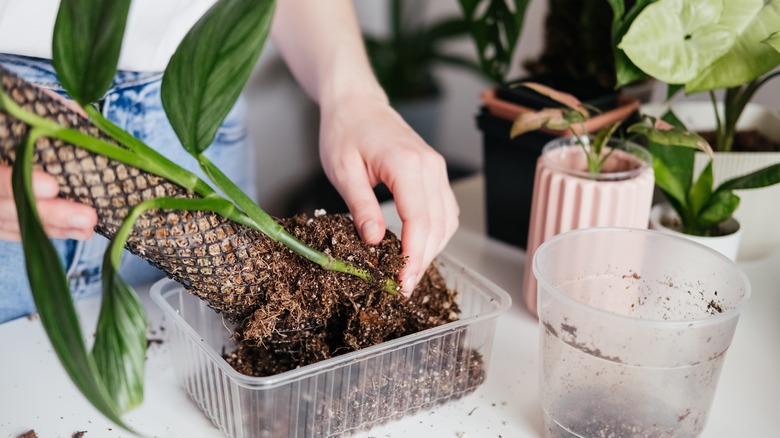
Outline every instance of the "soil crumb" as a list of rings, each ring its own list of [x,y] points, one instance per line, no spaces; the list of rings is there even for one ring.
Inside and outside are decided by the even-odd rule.
[[[38,436],[34,429],[32,429],[23,433],[16,438],[38,438]]]

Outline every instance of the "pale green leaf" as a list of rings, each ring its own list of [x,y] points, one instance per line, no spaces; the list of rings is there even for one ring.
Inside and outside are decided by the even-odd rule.
[[[751,81],[780,65],[780,53],[770,45],[763,43],[780,29],[780,0],[772,0],[765,4],[760,0],[747,0],[743,1],[727,1],[722,22],[726,25],[733,25],[738,37],[724,55],[711,64],[702,69],[698,75],[686,82],[685,87],[687,93],[691,93],[739,86]]]
[[[736,32],[718,21],[723,9],[723,0],[704,0],[694,3],[677,0],[660,0],[647,6],[635,19],[618,46],[635,65],[651,76],[668,83],[685,83],[697,76],[703,69],[722,56],[731,48],[736,38]]]

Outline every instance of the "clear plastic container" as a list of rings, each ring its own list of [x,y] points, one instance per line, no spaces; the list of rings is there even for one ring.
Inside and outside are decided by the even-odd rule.
[[[177,283],[167,279],[156,283],[151,290],[152,299],[163,309],[166,319],[173,322],[167,331],[176,377],[203,412],[229,437],[330,437],[365,429],[465,395],[473,391],[484,381],[490,359],[497,317],[510,306],[511,300],[507,293],[453,259],[442,254],[437,262],[449,288],[456,289],[462,318],[454,322],[269,377],[252,377],[238,373],[222,358],[221,353],[233,351],[235,343],[230,337],[231,332],[221,317]]]
[[[540,383],[546,433],[550,437],[696,437],[702,433],[711,407],[725,355],[731,343],[739,316],[750,296],[750,282],[739,268],[722,254],[687,239],[656,231],[622,228],[593,228],[564,233],[545,242],[536,252],[532,265],[538,281],[538,311],[540,326],[541,365]]]

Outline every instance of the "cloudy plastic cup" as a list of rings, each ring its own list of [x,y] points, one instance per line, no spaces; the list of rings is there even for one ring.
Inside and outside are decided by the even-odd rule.
[[[731,342],[739,316],[750,296],[749,281],[733,262],[715,251],[683,238],[656,231],[624,228],[591,228],[568,232],[554,237],[540,246],[533,259],[533,270],[538,282],[538,312],[540,324],[541,368],[540,386],[546,433],[550,437],[693,437],[702,434],[712,403],[725,354]]]

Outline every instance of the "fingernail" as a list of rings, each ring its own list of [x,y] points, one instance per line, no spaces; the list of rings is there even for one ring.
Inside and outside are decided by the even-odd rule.
[[[68,219],[69,226],[73,228],[92,228],[92,222],[88,217],[80,215],[76,215]]]
[[[384,236],[381,236],[379,234],[381,231],[379,226],[377,222],[373,220],[369,220],[363,224],[361,230],[363,235],[365,239],[370,240],[379,239]]]

